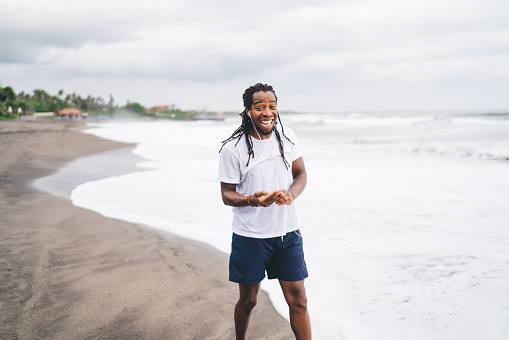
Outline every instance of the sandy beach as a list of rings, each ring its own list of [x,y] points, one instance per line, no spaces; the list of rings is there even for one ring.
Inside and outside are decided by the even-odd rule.
[[[61,122],[27,121],[1,121],[0,126],[0,324],[0,339],[234,339],[233,308],[237,298],[237,285],[228,282],[228,256],[205,244],[141,226],[103,217],[97,213],[73,206],[69,200],[38,191],[31,184],[33,180],[51,174],[75,158],[127,146],[78,132],[84,125]],[[293,339],[290,326],[273,308],[265,293],[261,291],[248,332],[248,339]]]

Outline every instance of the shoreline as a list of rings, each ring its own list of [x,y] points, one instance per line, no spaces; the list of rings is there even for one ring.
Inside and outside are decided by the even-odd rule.
[[[28,338],[49,339],[113,338],[132,339],[190,338],[215,339],[234,338],[233,308],[237,298],[237,286],[228,281],[228,256],[205,244],[146,227],[104,217],[94,212],[73,206],[70,200],[48,194],[34,188],[32,184],[34,180],[54,173],[76,158],[125,147],[129,145],[105,140],[77,131],[84,125],[60,122],[16,121],[1,121],[0,126],[0,214],[3,218],[0,222],[2,237],[0,241],[0,299],[3,311],[0,317],[0,339]],[[253,314],[247,337],[254,339],[271,338],[294,339],[288,322],[275,311],[265,292],[260,292],[259,303]]]
[[[71,193],[77,186],[91,181],[100,180],[105,178],[123,175],[138,171],[146,171],[146,169],[136,166],[137,163],[147,161],[146,159],[133,154],[134,145],[126,144],[127,146],[117,148],[74,159],[59,169],[51,175],[36,179],[31,183],[35,188],[44,192],[71,200]]]

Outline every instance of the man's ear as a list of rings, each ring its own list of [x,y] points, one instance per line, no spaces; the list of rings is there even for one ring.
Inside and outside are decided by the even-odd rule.
[[[250,112],[249,109],[246,108],[245,111],[248,117],[251,118]]]

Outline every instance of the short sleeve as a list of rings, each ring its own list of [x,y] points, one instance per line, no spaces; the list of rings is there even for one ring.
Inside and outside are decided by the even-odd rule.
[[[220,155],[219,168],[219,175],[218,177],[220,182],[231,184],[239,184],[241,178],[240,165],[239,158],[229,149],[225,147],[221,151]]]
[[[301,157],[302,157],[302,153],[300,147],[300,145],[296,137],[294,140],[294,146],[292,154],[292,162],[296,160]]]
[[[288,129],[288,136],[291,141],[292,141],[293,145],[291,155],[291,160],[292,162],[296,160],[301,157],[302,157],[302,154],[299,142],[295,134],[292,130]]]

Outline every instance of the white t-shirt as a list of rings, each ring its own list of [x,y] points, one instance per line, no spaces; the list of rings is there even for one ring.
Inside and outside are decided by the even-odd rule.
[[[246,166],[249,157],[247,146],[244,135],[240,139],[235,139],[225,144],[220,154],[219,173],[219,181],[231,184],[236,184],[236,191],[245,196],[253,194],[257,191],[267,191],[271,193],[275,190],[289,190],[293,182],[292,169],[292,162],[302,156],[296,136],[292,130],[285,128],[285,134],[293,143],[289,142],[282,134],[278,128],[284,147],[284,155],[290,166],[286,168],[280,153],[278,142],[274,132],[269,139],[259,140],[252,138],[254,154],[254,158],[249,159],[249,165]],[[268,238],[282,236],[291,231],[298,229],[297,217],[295,207],[295,201],[291,205],[279,206],[275,203],[268,207],[256,207],[246,206],[233,208],[234,217],[232,224],[233,233],[243,236],[257,238]]]

